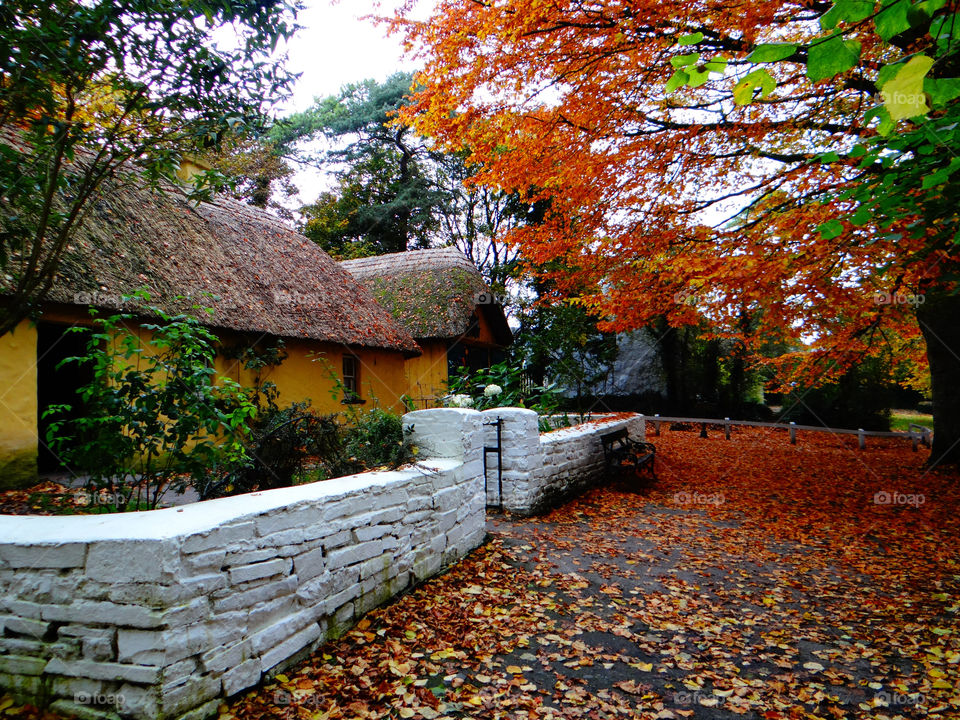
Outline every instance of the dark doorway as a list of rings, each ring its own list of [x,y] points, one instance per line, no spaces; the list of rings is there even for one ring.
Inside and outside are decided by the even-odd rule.
[[[56,419],[70,419],[84,416],[84,412],[78,390],[92,381],[94,372],[90,366],[72,362],[58,367],[65,358],[85,355],[88,334],[68,330],[72,326],[42,323],[38,326],[37,363],[38,428],[39,431],[38,468],[40,473],[53,473],[67,470],[63,463],[47,446],[46,434],[52,418],[43,418],[45,411],[52,405],[70,404],[72,411],[58,415]]]

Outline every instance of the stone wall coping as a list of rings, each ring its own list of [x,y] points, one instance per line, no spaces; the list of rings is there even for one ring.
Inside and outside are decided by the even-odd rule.
[[[163,540],[212,531],[219,527],[259,516],[276,510],[293,509],[318,501],[329,502],[366,489],[374,490],[419,477],[429,477],[430,473],[454,469],[462,464],[462,460],[435,458],[393,471],[373,471],[301,485],[210,500],[182,506],[147,511],[94,515],[54,516],[16,516],[0,515],[0,544],[58,545],[69,542],[92,542],[108,540]]]
[[[616,417],[598,418],[569,427],[560,428],[540,435],[540,443],[545,444],[568,440],[579,435],[589,435],[608,430],[610,425],[626,424],[641,416],[634,415],[629,417]]]

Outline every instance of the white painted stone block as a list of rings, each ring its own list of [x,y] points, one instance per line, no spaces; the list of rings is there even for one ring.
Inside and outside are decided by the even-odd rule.
[[[266,601],[249,610],[248,617],[248,631],[253,631],[264,628],[296,612],[302,608],[297,594],[280,597]]]
[[[144,685],[155,684],[160,678],[160,669],[156,667],[137,665],[130,665],[115,663],[103,663],[86,660],[65,661],[58,658],[53,658],[46,665],[44,672],[50,675],[62,675],[79,678],[88,678],[101,680],[126,681]]]
[[[285,558],[275,558],[277,559],[231,568],[229,571],[230,582],[233,584],[239,584],[270,577],[288,574],[292,565],[291,559]]]
[[[356,564],[382,553],[382,542],[379,540],[374,540],[366,543],[349,546],[330,551],[327,557],[326,567],[332,571],[345,566]]]
[[[262,630],[255,633],[250,637],[251,648],[255,655],[262,655],[265,650],[275,647],[311,623],[315,623],[316,613],[311,609],[306,609],[286,617]]]
[[[277,558],[277,547],[273,546],[255,549],[235,550],[226,554],[222,566],[229,568],[261,562],[267,560],[271,560]]]
[[[42,619],[59,622],[71,622],[100,624],[123,627],[144,628],[156,628],[164,623],[162,612],[149,608],[135,605],[124,605],[107,602],[89,602],[81,601],[71,605],[46,605],[42,612]]]
[[[329,573],[325,572],[323,574],[312,579],[300,585],[295,595],[305,607],[316,607],[319,613],[324,610],[324,601],[331,593],[331,577]]]
[[[317,524],[321,524],[321,511],[319,507],[312,504],[303,506],[280,513],[272,512],[257,517],[255,521],[258,536],[265,537],[289,529],[310,527]]]
[[[184,567],[190,571],[203,574],[209,573],[212,570],[219,570],[223,567],[226,556],[226,548],[218,548],[205,552],[189,555],[184,558]]]
[[[321,574],[325,568],[325,553],[323,547],[318,547],[294,558],[294,571],[298,578],[299,582],[303,583]]]
[[[321,637],[322,629],[317,623],[313,623],[261,656],[262,670],[267,671]]]
[[[254,524],[250,522],[242,522],[234,524],[217,527],[202,533],[193,534],[183,542],[182,549],[183,553],[195,553],[207,550],[227,548],[246,540],[252,539],[254,535]]]
[[[123,684],[116,693],[124,698],[122,707],[124,714],[136,718],[144,719],[157,717],[159,713],[159,690],[155,688],[150,688],[129,684]]]
[[[246,638],[225,648],[217,647],[207,651],[200,658],[201,667],[207,672],[220,673],[230,668],[235,667],[251,657],[250,641]]]
[[[189,710],[196,709],[221,693],[222,687],[221,676],[198,675],[192,677],[186,682],[173,688],[165,690],[161,693],[161,705],[164,716],[176,718]]]
[[[184,579],[180,582],[185,592],[191,595],[205,595],[210,594],[227,586],[229,581],[227,575],[217,572]]]
[[[48,662],[42,658],[13,655],[0,655],[0,673],[15,675],[38,676],[43,673]]]
[[[224,696],[230,697],[241,691],[258,683],[261,675],[261,664],[259,658],[253,658],[240,664],[224,674],[222,679]]]
[[[120,629],[117,634],[117,643],[118,651],[117,660],[122,663],[129,662],[137,664],[162,665],[165,661],[165,652],[167,641],[163,633],[159,631],[149,631]]]
[[[214,613],[218,613],[252,607],[260,602],[280,595],[294,593],[298,582],[295,577],[286,577],[281,579],[256,586],[244,591],[237,591],[231,588],[227,588],[217,591],[213,596],[214,600],[213,607]]]
[[[63,568],[80,567],[84,566],[87,546],[83,543],[39,544],[33,545],[1,543],[0,548],[0,559],[8,566],[12,568],[38,569],[43,568]]]
[[[421,450],[418,456],[421,460],[432,458],[470,459],[479,452],[482,442],[479,431],[481,427],[481,414],[474,410],[455,408],[442,408],[411,412],[403,416],[403,426],[413,426],[413,430],[407,439]]]

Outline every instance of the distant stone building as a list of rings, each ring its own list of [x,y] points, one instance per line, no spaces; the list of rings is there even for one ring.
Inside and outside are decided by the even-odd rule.
[[[634,397],[655,394],[666,396],[667,389],[663,368],[660,346],[648,330],[643,329],[617,335],[618,354],[610,369],[604,387],[600,389],[600,394],[615,397]]]

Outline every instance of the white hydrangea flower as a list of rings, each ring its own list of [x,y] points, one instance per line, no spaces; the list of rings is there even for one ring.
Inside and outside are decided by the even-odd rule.
[[[445,403],[447,407],[462,408],[469,408],[473,406],[473,400],[469,395],[461,394],[447,396],[445,399]]]
[[[484,392],[485,397],[493,397],[498,395],[502,393],[503,391],[501,387],[495,384],[490,384],[485,387]]]

